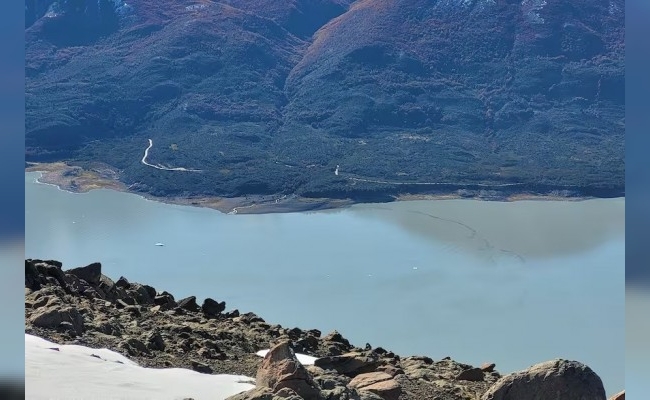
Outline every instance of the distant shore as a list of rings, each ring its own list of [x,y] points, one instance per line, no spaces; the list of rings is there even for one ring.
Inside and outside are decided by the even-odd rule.
[[[31,163],[24,171],[29,172],[41,172],[41,177],[37,180],[41,183],[54,185],[63,190],[75,193],[84,193],[96,189],[108,189],[136,194],[150,200],[171,204],[196,206],[214,209],[224,213],[233,214],[258,214],[314,211],[347,207],[362,202],[349,199],[310,198],[295,195],[285,196],[271,196],[251,195],[233,198],[200,196],[194,197],[159,197],[134,190],[119,180],[118,173],[109,167],[103,166],[86,170],[77,166],[71,166],[63,162],[54,163]],[[405,194],[391,197],[395,201],[433,200],[467,199],[510,202],[515,201],[537,200],[552,201],[579,201],[597,198],[589,196],[567,196],[560,194],[539,194],[522,192],[488,197],[470,194],[464,194],[459,190],[451,193],[429,194]]]

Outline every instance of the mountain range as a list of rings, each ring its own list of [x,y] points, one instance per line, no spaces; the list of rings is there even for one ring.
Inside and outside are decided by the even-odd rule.
[[[494,191],[573,194],[606,197],[624,194],[625,68],[624,0],[216,0],[26,0],[26,161],[45,162],[62,161],[89,169],[101,165],[114,170],[118,179],[137,191],[157,196],[224,196],[296,194],[307,197],[378,199],[409,193],[448,193]],[[142,158],[151,138],[151,145],[146,161]]]

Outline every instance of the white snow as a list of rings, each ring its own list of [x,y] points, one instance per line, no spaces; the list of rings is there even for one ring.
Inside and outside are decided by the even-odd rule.
[[[191,397],[196,400],[223,400],[230,396],[254,388],[253,379],[245,376],[223,375],[208,375],[185,369],[154,369],[141,367],[118,353],[105,349],[95,349],[74,345],[59,345],[35,336],[25,334],[25,395],[27,399],[70,400],[74,399],[111,400],[146,400],[178,400]]]
[[[313,365],[315,360],[318,359],[315,357],[298,353],[296,353],[296,357],[301,364],[304,365]],[[261,357],[265,357],[266,355],[269,351],[269,349],[264,349],[266,350],[260,350],[255,354]]]

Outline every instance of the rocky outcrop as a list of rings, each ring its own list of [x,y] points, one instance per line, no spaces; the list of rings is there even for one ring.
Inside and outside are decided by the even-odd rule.
[[[320,394],[320,389],[315,383],[312,377],[302,364],[299,362],[290,346],[290,341],[284,341],[273,347],[266,355],[257,373],[256,382],[256,388],[249,392],[231,398],[231,400],[250,400],[258,398],[261,396],[275,395],[282,398],[312,399],[316,400],[322,398]]]
[[[486,364],[478,368],[446,358],[437,360],[424,356],[401,357],[381,347],[355,347],[337,331],[322,335],[318,329],[287,328],[271,324],[252,312],[227,311],[225,302],[207,298],[200,303],[194,295],[177,301],[172,294],[120,277],[116,282],[102,274],[100,263],[67,270],[57,261],[25,260],[25,312],[26,332],[62,344],[76,344],[118,351],[144,366],[160,368],[174,367],[191,369],[206,374],[224,373],[256,377],[256,388],[232,397],[228,400],[407,400],[438,399],[453,400],[477,399],[558,400],[554,397],[543,397],[545,393],[560,393],[564,396],[585,394],[589,400],[605,399],[598,375],[582,364],[560,360],[544,363],[502,379],[494,364]],[[316,358],[313,365],[301,365],[295,353],[302,353]],[[258,350],[272,348],[263,359],[255,354]]]
[[[348,387],[359,390],[360,392],[365,391],[373,393],[386,400],[398,400],[401,393],[401,386],[398,382],[394,380],[392,376],[383,372],[373,372],[360,374],[353,378],[348,385]]]
[[[588,400],[606,400],[606,394],[601,380],[596,373],[587,366],[578,362],[558,359],[537,364],[523,371],[510,374],[502,378],[483,395],[482,400],[574,400],[583,399]]]

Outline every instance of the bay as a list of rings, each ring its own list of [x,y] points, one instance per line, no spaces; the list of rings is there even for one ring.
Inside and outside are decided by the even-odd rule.
[[[178,299],[190,295],[225,300],[228,308],[255,312],[267,321],[289,327],[316,328],[326,333],[335,329],[359,347],[368,342],[403,355],[424,354],[439,359],[446,356],[473,365],[494,361],[502,374],[553,358],[576,359],[592,367],[602,378],[609,395],[624,388],[625,299],[624,294],[624,199],[600,199],[580,201],[544,201],[488,202],[473,200],[412,201],[383,204],[361,204],[342,209],[306,213],[227,215],[214,210],[149,201],[137,195],[101,189],[82,194],[67,193],[55,187],[36,183],[39,173],[25,173],[26,257],[61,260],[65,269],[100,261],[107,276],[145,283],[174,294]]]

